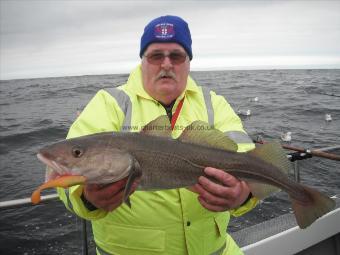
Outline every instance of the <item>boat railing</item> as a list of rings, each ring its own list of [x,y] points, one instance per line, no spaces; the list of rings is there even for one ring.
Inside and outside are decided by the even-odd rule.
[[[311,155],[308,155],[308,151],[306,152],[298,152],[292,153],[287,155],[288,159],[293,162],[293,168],[295,181],[300,182],[300,175],[299,160],[311,158]],[[5,201],[0,201],[0,210],[12,209],[14,208],[25,207],[36,206],[31,203],[31,198],[23,198],[21,199],[17,199]],[[85,219],[81,219],[81,223],[82,227],[81,226],[82,248],[82,255],[88,255],[88,250],[87,227],[87,222]],[[43,204],[55,202],[59,200],[58,194],[54,193],[56,194],[52,194],[41,196],[41,203]],[[339,150],[340,146],[333,146],[317,149],[321,151],[329,152]]]

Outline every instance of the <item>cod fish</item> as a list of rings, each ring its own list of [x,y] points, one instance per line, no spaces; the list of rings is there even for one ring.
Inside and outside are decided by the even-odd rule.
[[[247,153],[237,153],[237,144],[224,135],[221,131],[211,128],[206,122],[196,121],[185,128],[178,139],[171,139],[171,127],[167,116],[161,116],[151,122],[143,128],[141,132],[106,132],[64,140],[42,148],[37,155],[38,159],[48,166],[49,171],[46,182],[33,192],[31,199],[34,204],[39,203],[41,190],[51,187],[69,187],[74,185],[90,183],[108,184],[128,177],[124,193],[124,201],[129,204],[128,195],[135,179],[140,178],[138,190],[149,191],[189,187],[196,183],[199,176],[209,177],[204,174],[204,168],[208,166],[222,169],[241,180],[247,181],[253,196],[262,199],[279,190],[287,192],[290,197],[297,222],[300,228],[305,228],[311,224],[318,218],[330,211],[336,206],[334,200],[314,189],[298,183],[288,178],[291,165],[279,143],[274,142],[262,145]]]

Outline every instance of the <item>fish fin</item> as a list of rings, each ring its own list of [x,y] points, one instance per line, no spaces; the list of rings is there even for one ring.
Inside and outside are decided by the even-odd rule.
[[[188,125],[184,130],[178,140],[182,142],[197,144],[229,151],[237,151],[238,147],[236,143],[225,135],[224,133],[219,130],[212,128],[208,123],[201,121],[195,121]]]
[[[123,202],[126,203],[131,209],[131,203],[129,198],[130,192],[131,194],[131,189],[134,182],[137,178],[141,177],[142,173],[140,166],[137,160],[133,158],[133,163],[129,166],[130,170],[130,171],[126,185],[124,189],[123,198]]]
[[[292,172],[292,167],[291,163],[287,158],[285,151],[282,148],[281,144],[278,142],[270,142],[272,143],[268,143],[261,145],[258,146],[253,150],[247,153],[250,153],[248,154],[254,156],[274,166],[280,170],[287,175],[291,172]]]
[[[272,165],[286,175],[291,171],[291,162],[287,158],[286,154],[278,142],[272,142],[257,146],[254,150],[247,153],[262,160],[267,163]],[[252,180],[247,183],[253,195],[259,199],[263,199],[274,193],[281,191],[279,188],[269,184],[255,182]]]
[[[265,198],[274,193],[276,193],[280,191],[280,189],[279,188],[272,185],[261,183],[255,182],[252,180],[248,182],[247,183],[253,196],[261,200]],[[246,179],[245,181],[247,181]]]
[[[166,115],[162,115],[164,116],[159,116],[159,117],[153,120],[146,125],[144,127],[141,132],[142,133],[149,135],[155,136],[166,137],[171,137],[171,134],[172,130],[171,125],[169,119]]]
[[[307,227],[313,223],[317,219],[335,208],[335,201],[327,196],[312,188],[302,185],[303,187],[310,197],[312,202],[308,204],[300,202],[291,197],[292,203],[292,207],[299,227],[303,229]]]

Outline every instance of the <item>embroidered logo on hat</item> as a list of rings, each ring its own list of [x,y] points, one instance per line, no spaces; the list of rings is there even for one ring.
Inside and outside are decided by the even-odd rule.
[[[170,23],[160,23],[155,26],[155,37],[159,39],[169,39],[174,37],[175,36],[174,25]]]

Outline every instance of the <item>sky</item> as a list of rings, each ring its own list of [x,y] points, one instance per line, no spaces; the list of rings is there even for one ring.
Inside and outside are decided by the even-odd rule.
[[[285,0],[259,1],[178,1],[130,1],[50,0],[0,0],[0,80],[12,79],[102,74],[129,73],[140,61],[139,55],[140,39],[145,25],[154,18],[168,14],[180,16],[188,22],[192,37],[193,60],[191,62],[191,70],[225,70],[299,68],[340,68],[340,1],[306,1]]]

